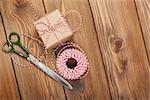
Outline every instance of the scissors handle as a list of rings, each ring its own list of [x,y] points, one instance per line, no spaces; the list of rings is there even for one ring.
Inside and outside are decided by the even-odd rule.
[[[29,56],[30,52],[24,47],[20,41],[20,37],[18,33],[14,32],[12,32],[11,34],[10,32],[9,38],[9,42],[4,42],[2,45],[2,50],[7,53],[15,53],[24,58],[27,58]],[[23,53],[14,48],[14,45],[18,45],[26,54]],[[7,49],[6,47],[7,45]]]

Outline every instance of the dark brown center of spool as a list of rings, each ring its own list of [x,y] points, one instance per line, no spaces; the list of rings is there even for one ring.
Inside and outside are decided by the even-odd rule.
[[[66,64],[68,68],[72,69],[77,66],[77,62],[76,59],[72,58],[71,58],[67,60]]]

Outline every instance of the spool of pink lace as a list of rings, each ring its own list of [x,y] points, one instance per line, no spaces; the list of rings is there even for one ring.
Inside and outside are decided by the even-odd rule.
[[[59,54],[61,55],[57,56],[56,61],[56,66],[58,73],[66,79],[68,79],[73,80],[82,78],[87,72],[89,64],[88,61],[86,54],[81,51],[80,49],[72,48],[68,48],[64,50]]]

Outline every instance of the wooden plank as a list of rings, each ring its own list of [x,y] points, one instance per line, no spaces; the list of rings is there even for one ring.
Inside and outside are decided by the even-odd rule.
[[[148,63],[148,60],[146,54],[143,40],[138,19],[136,10],[135,5],[133,0],[89,0],[93,14],[96,28],[98,34],[98,38],[102,53],[103,59],[104,59],[104,63],[106,66],[106,70],[108,78],[112,99],[116,100],[117,99],[125,100],[127,99],[132,100],[130,99],[148,100],[149,90],[149,72],[148,67],[150,67]]]
[[[46,8],[46,12],[49,13],[56,9],[58,9],[63,12],[65,8],[67,12],[67,10],[72,9],[77,10],[82,15],[83,21],[82,25],[79,31],[76,32],[73,38],[73,40],[83,48],[86,52],[88,56],[90,64],[90,71],[88,75],[84,79],[72,82],[74,89],[75,90],[71,91],[65,89],[65,92],[68,100],[79,100],[83,99],[92,100],[97,100],[101,99],[104,100],[108,100],[110,99],[110,95],[108,87],[104,68],[100,53],[97,39],[95,29],[93,23],[92,16],[90,10],[89,4],[87,0],[44,0],[45,8]],[[77,25],[79,20],[78,17],[71,15],[69,15],[68,18],[70,24],[73,25],[73,24]],[[83,5],[85,6],[80,6]]]
[[[17,82],[16,81],[14,72],[12,62],[11,64],[11,60],[9,56],[3,52],[1,48],[0,49],[0,99],[3,100],[10,100],[10,99],[14,100],[18,100],[20,99],[19,92],[17,85]],[[1,32],[0,39],[0,45],[2,45],[2,42],[6,41],[6,37],[5,35],[4,28],[3,26],[1,16],[0,19],[0,34]]]
[[[9,35],[9,33],[13,31],[18,32],[22,32],[26,34],[28,33],[33,36],[39,38],[39,37],[36,32],[34,27],[33,22],[43,16],[45,12],[44,9],[43,4],[41,0],[1,0],[0,6],[1,5],[2,16],[4,19],[4,23],[6,30],[7,35]],[[41,71],[38,70],[34,65],[30,65],[29,67],[24,68],[20,68],[18,65],[14,64],[17,78],[22,99],[27,100],[40,100],[49,99],[53,100],[57,99],[60,100],[64,100],[65,98],[64,92],[62,86],[57,83],[56,82]],[[38,57],[39,53],[44,53],[39,51],[41,51],[41,47],[38,44],[31,40],[27,39],[22,39],[22,40],[27,48],[27,45],[29,48],[36,57],[37,55]],[[29,63],[21,58],[22,57],[15,56],[16,59],[20,59],[18,60],[22,63],[23,61],[25,65]]]
[[[146,0],[135,0],[135,2],[136,6],[139,19],[139,20],[141,27],[141,31],[142,31],[145,44],[147,52],[147,55],[149,59],[149,63],[150,61],[150,44],[149,46],[150,42],[150,32],[149,34],[150,30],[150,22],[149,24],[150,20],[150,12],[148,11],[150,11],[149,7],[150,5],[150,1]],[[149,99],[150,97],[150,84],[149,85]],[[150,68],[149,66],[149,70],[150,72]],[[150,80],[148,81],[150,82]]]
[[[139,19],[141,26],[145,42],[146,47],[149,60],[150,60],[150,44],[149,46],[150,42],[150,32],[149,34],[150,30],[150,22],[149,24],[150,20],[150,11],[149,13],[150,9],[149,8],[150,4],[149,0],[135,0],[136,5],[139,18]]]

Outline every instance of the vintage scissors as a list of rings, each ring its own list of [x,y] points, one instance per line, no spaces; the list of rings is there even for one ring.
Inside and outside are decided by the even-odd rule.
[[[51,69],[47,66],[41,62],[32,55],[31,54],[28,49],[25,48],[20,41],[20,37],[18,33],[14,32],[10,33],[9,37],[9,41],[4,42],[2,45],[2,50],[7,53],[15,53],[31,62],[32,63],[37,67],[40,69],[55,80],[65,87],[72,90],[74,88],[68,83],[70,82],[68,82],[64,79]],[[25,53],[25,54],[21,52],[16,49],[15,49],[14,45],[17,45],[22,48],[22,49]],[[13,38],[14,37],[16,38]]]

